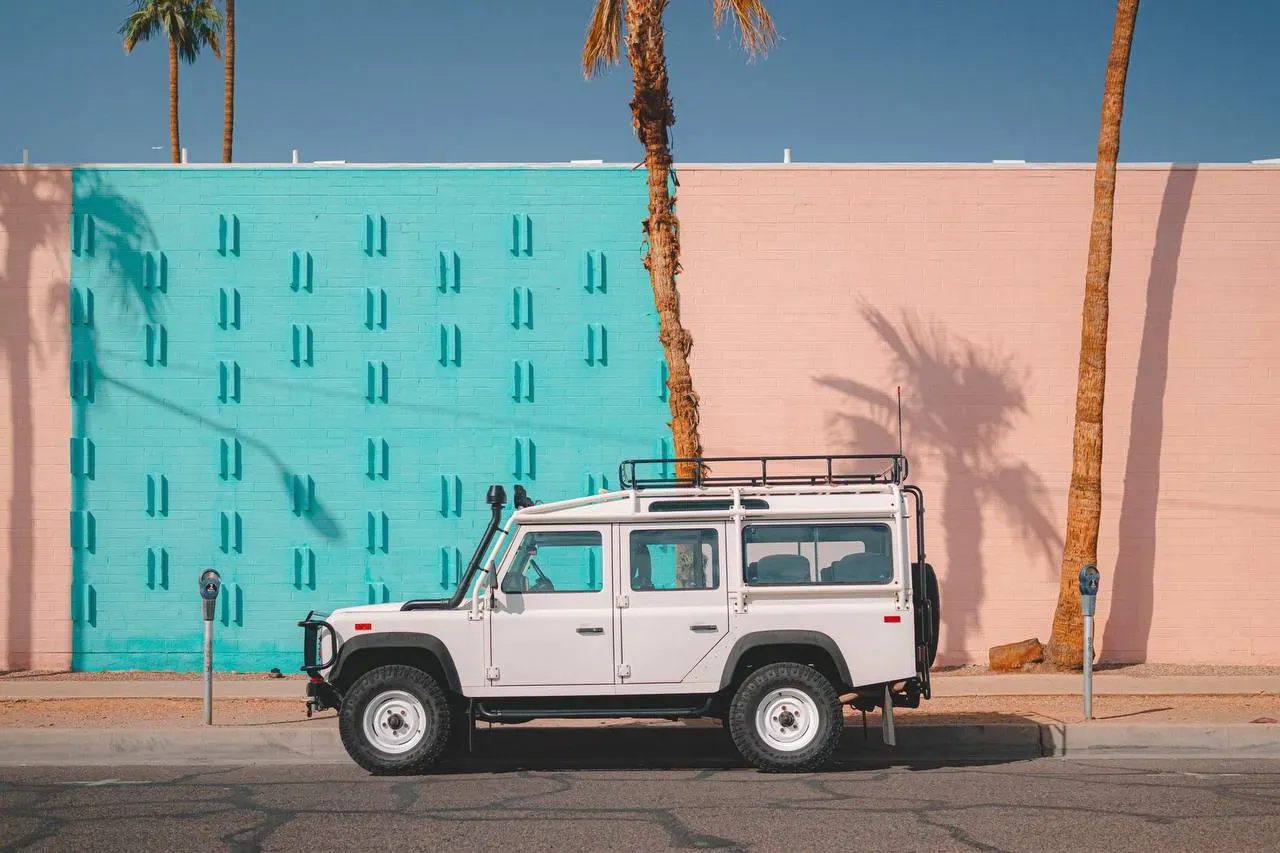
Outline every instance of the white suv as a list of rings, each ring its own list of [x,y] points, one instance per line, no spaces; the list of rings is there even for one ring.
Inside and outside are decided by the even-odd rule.
[[[825,763],[841,738],[844,703],[865,711],[881,706],[887,742],[893,743],[892,707],[927,699],[939,619],[938,582],[924,558],[923,498],[919,488],[905,483],[908,461],[902,455],[741,457],[694,460],[694,476],[680,481],[669,473],[683,460],[631,460],[620,465],[620,491],[537,505],[516,485],[514,513],[502,524],[505,490],[496,484],[489,489],[490,523],[452,598],[345,608],[303,620],[308,710],[338,708],[342,741],[356,763],[373,773],[421,773],[438,760],[455,737],[468,745],[476,720],[515,724],[537,718],[715,718],[723,720],[743,758],[764,771],[806,771]]]

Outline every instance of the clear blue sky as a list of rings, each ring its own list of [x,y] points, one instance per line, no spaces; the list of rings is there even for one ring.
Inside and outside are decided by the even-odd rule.
[[[1110,0],[771,0],[782,41],[767,57],[749,64],[728,29],[716,36],[707,0],[671,0],[668,45],[676,111],[675,154],[683,162],[777,161],[788,145],[796,161],[1092,161],[1114,8]],[[239,0],[238,9],[237,161],[286,161],[296,146],[304,158],[375,162],[636,160],[641,154],[630,128],[628,71],[624,65],[591,82],[583,81],[577,59],[592,0]],[[125,57],[116,31],[131,5],[125,0],[2,0],[0,15],[0,162],[16,161],[25,146],[37,162],[147,162],[168,157],[166,51],[159,41]],[[1280,156],[1280,0],[1145,0],[1137,23],[1121,148],[1125,161],[1241,161]],[[194,162],[220,157],[222,68],[210,55],[182,73],[182,133]]]

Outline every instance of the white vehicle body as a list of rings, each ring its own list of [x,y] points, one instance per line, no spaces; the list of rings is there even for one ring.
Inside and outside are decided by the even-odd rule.
[[[928,693],[928,671],[936,645],[936,591],[922,612],[922,506],[919,490],[902,483],[907,461],[893,456],[893,476],[832,476],[832,457],[792,457],[826,459],[826,483],[771,482],[768,476],[674,485],[637,481],[633,464],[630,489],[534,506],[517,490],[517,509],[502,526],[483,560],[480,551],[452,600],[350,606],[313,621],[308,643],[322,647],[308,659],[313,707],[337,707],[356,679],[376,666],[419,661],[470,719],[517,722],[541,716],[726,716],[730,695],[752,669],[768,663],[794,662],[818,669],[840,695],[858,697],[860,708],[916,703]]]

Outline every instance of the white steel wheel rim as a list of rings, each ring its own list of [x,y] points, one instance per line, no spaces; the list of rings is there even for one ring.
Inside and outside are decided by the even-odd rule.
[[[803,749],[816,739],[820,726],[820,716],[817,703],[803,691],[793,688],[782,688],[769,692],[758,704],[755,719],[757,733],[770,748],[783,752],[794,752]]]
[[[367,706],[363,715],[363,731],[370,744],[385,753],[400,754],[411,750],[421,742],[427,733],[428,715],[424,706],[418,698],[403,690],[392,690],[376,695]]]

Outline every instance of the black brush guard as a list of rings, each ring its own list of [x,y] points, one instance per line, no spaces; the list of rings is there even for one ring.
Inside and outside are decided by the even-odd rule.
[[[311,717],[314,712],[339,707],[341,703],[341,697],[336,688],[326,680],[322,673],[333,666],[337,655],[337,636],[332,626],[322,618],[318,618],[315,611],[310,611],[305,619],[296,624],[304,630],[303,665],[301,669],[309,675],[306,692],[307,717]],[[327,659],[323,653],[323,639],[327,635],[329,643],[329,653]]]

